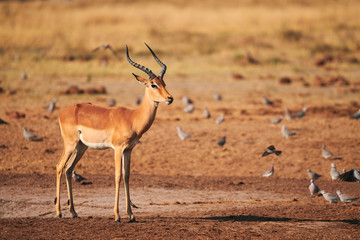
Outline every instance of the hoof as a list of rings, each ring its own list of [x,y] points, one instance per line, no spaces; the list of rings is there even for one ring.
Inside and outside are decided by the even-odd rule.
[[[73,220],[75,218],[78,218],[78,215],[76,214],[72,216]]]
[[[56,217],[58,218],[62,218],[62,214],[60,214]]]
[[[132,217],[129,221],[129,223],[136,222],[136,218],[134,217]]]
[[[119,218],[118,220],[115,220],[116,223],[120,223],[121,222]]]

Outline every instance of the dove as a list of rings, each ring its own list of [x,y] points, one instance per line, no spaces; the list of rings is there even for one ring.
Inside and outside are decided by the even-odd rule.
[[[268,121],[273,124],[277,124],[281,122],[283,120],[283,116],[280,116],[280,117],[272,119],[269,119]]]
[[[359,119],[360,117],[360,108],[358,111],[353,114],[350,118],[353,119]]]
[[[222,96],[218,93],[215,93],[214,95],[214,99],[220,101],[222,100]]]
[[[217,118],[215,120],[216,124],[219,124],[223,122],[224,120],[224,114],[222,114]]]
[[[84,180],[85,180],[87,179],[78,174],[74,171],[72,171],[72,177],[75,182],[80,182]]]
[[[285,107],[285,116],[288,120],[293,119],[293,117],[287,107]]]
[[[194,102],[186,96],[183,96],[182,98],[182,102],[185,104],[191,104]]]
[[[92,50],[92,52],[96,52],[97,51],[101,48],[108,49],[111,51],[114,56],[120,60],[120,56],[119,58],[117,54],[113,49],[108,43],[104,43]]]
[[[298,112],[291,116],[291,118],[301,118],[305,116],[307,108],[305,107],[303,107],[302,111]]]
[[[50,113],[51,113],[55,110],[57,101],[57,99],[53,99],[55,100],[52,100],[49,104],[47,108]]]
[[[353,169],[351,170],[350,170],[342,174],[340,174],[339,179],[339,180],[343,181],[352,182],[360,182],[360,171],[357,169]]]
[[[8,123],[0,118],[0,125],[3,124],[8,124]]]
[[[186,108],[185,106],[183,110],[188,113],[192,113],[194,110],[195,109],[193,105],[191,104],[189,105],[186,106]]]
[[[180,126],[175,127],[177,128],[177,132],[180,139],[183,140],[184,140],[191,137],[190,135],[182,130]]]
[[[332,180],[334,180],[338,179],[340,175],[336,168],[336,167],[335,163],[331,163],[331,168],[330,173]]]
[[[324,190],[322,190],[320,191],[323,196],[325,200],[329,201],[330,203],[334,203],[339,201],[340,199],[337,194],[329,193],[328,193]]]
[[[265,149],[264,150],[264,154],[263,152],[262,157],[269,155],[273,153],[275,153],[277,156],[281,154],[282,151],[277,151],[274,146],[275,145],[271,145],[269,146]]]
[[[290,131],[286,129],[286,128],[285,124],[283,124],[281,130],[282,135],[286,137],[286,138],[290,138],[288,137],[295,135],[296,133]]]
[[[206,107],[204,108],[203,117],[206,119],[211,117],[211,115],[208,109]]]
[[[21,75],[21,79],[24,80],[26,80],[28,77],[25,71],[22,71]]]
[[[223,137],[219,139],[217,144],[222,147],[223,146],[225,145],[226,141],[226,136]]]
[[[269,177],[273,176],[274,172],[274,164],[272,164],[270,169],[266,171],[261,175],[264,177]]]
[[[107,101],[109,102],[107,102],[109,107],[112,107],[116,105],[116,100],[112,98]]]
[[[23,131],[24,137],[31,141],[41,141],[44,139],[42,138],[37,136],[33,133],[29,132],[25,127],[23,127]]]
[[[264,105],[272,106],[274,103],[270,100],[264,96],[262,96],[262,101]]]
[[[333,155],[327,148],[326,150],[326,145],[322,145],[322,152],[321,150],[322,156],[326,159],[328,159],[332,157]]]
[[[309,169],[307,169],[307,172],[309,176],[309,178],[315,180],[321,177],[321,175],[317,174],[317,173],[312,171]]]
[[[359,198],[349,196],[349,195],[343,193],[339,190],[336,191],[336,192],[341,201],[345,203],[350,203],[359,199]]]
[[[311,195],[310,197],[312,197],[320,191],[319,187],[315,184],[313,179],[310,180],[309,190]]]

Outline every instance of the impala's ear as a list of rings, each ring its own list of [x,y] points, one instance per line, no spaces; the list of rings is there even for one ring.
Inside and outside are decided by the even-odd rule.
[[[147,79],[144,78],[133,73],[134,76],[137,80],[138,81],[141,83],[146,84],[147,80]]]

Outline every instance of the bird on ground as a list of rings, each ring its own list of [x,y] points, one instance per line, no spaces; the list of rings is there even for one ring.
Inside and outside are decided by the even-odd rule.
[[[269,119],[269,122],[273,124],[277,124],[281,122],[283,120],[283,116],[280,116],[280,117],[272,119]]]
[[[332,180],[334,180],[338,179],[340,175],[336,168],[336,167],[335,163],[331,163],[331,168],[330,173]]]
[[[85,180],[87,179],[82,176],[78,174],[74,171],[72,171],[72,177],[75,182],[80,182],[84,180]]]
[[[186,96],[183,96],[182,98],[182,102],[185,104],[192,104],[193,102],[191,99]]]
[[[289,137],[294,135],[297,133],[292,132],[289,130],[287,130],[285,124],[283,124],[281,130],[282,135],[286,137],[286,138],[290,138]]]
[[[315,184],[313,179],[310,180],[309,190],[311,195],[310,197],[312,197],[320,191],[319,187]]]
[[[264,96],[262,96],[262,101],[264,105],[273,106],[274,105],[273,101],[270,100]]]
[[[305,116],[307,108],[305,107],[303,107],[302,111],[298,112],[293,115],[292,114],[292,118],[301,118]]]
[[[215,93],[214,95],[214,99],[220,101],[222,100],[222,96],[218,93]]]
[[[268,146],[265,150],[264,148],[264,154],[263,152],[262,157],[269,155],[273,153],[278,156],[279,155],[283,152],[281,151],[279,151],[275,149],[274,145],[272,145]]]
[[[208,109],[205,107],[204,109],[203,116],[206,120],[207,119],[211,117],[211,115]]]
[[[28,77],[25,71],[22,71],[21,75],[21,79],[24,80],[26,80]]]
[[[222,114],[217,118],[215,120],[216,124],[219,124],[223,122],[224,120],[224,114]]]
[[[307,169],[307,172],[310,179],[316,180],[322,176],[318,174],[317,173],[312,171],[313,170]]]
[[[224,136],[218,140],[217,144],[222,147],[223,146],[225,145],[226,141],[226,136]]]
[[[192,113],[194,110],[195,109],[193,105],[191,104],[189,105],[186,106],[186,108],[185,106],[183,110],[188,113]]]
[[[354,113],[350,118],[353,119],[359,119],[360,117],[360,109]]]
[[[44,139],[42,138],[37,136],[33,133],[28,131],[24,126],[23,129],[23,133],[24,137],[31,141],[41,141]]]
[[[322,190],[320,191],[323,196],[325,200],[329,201],[330,203],[334,203],[339,201],[340,199],[338,195],[337,194],[329,193],[328,193],[324,190]]]
[[[50,113],[51,113],[55,110],[57,101],[57,99],[55,99],[51,101],[48,106],[47,109],[49,112]]]
[[[326,159],[328,159],[332,157],[333,156],[333,152],[332,154],[327,148],[326,150],[326,145],[322,145],[322,151],[321,149],[322,156]]]
[[[120,60],[121,59],[113,49],[108,43],[104,43],[92,50],[92,52],[96,52],[97,51],[101,48],[108,49],[111,51],[114,56]]]
[[[262,174],[263,177],[269,177],[273,176],[274,172],[274,164],[272,164],[270,169],[269,169]]]
[[[293,119],[293,117],[287,107],[285,107],[285,117],[289,120]]]
[[[112,107],[116,105],[116,100],[113,98],[112,98],[107,101],[109,102],[107,102],[109,107]]]
[[[180,139],[183,140],[184,140],[191,137],[190,135],[182,130],[180,126],[175,127],[177,128],[177,132]]]
[[[353,169],[351,170],[350,170],[342,174],[340,174],[339,179],[339,180],[343,181],[352,182],[360,182],[360,171],[357,169]]]
[[[0,125],[3,124],[8,124],[8,123],[0,118]]]
[[[336,191],[336,192],[341,201],[345,203],[350,203],[359,199],[360,198],[353,197],[343,193],[339,190]]]

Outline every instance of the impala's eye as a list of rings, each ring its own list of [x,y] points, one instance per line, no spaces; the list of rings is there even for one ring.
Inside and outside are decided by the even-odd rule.
[[[151,84],[151,86],[154,90],[155,89],[159,87],[155,84]]]

